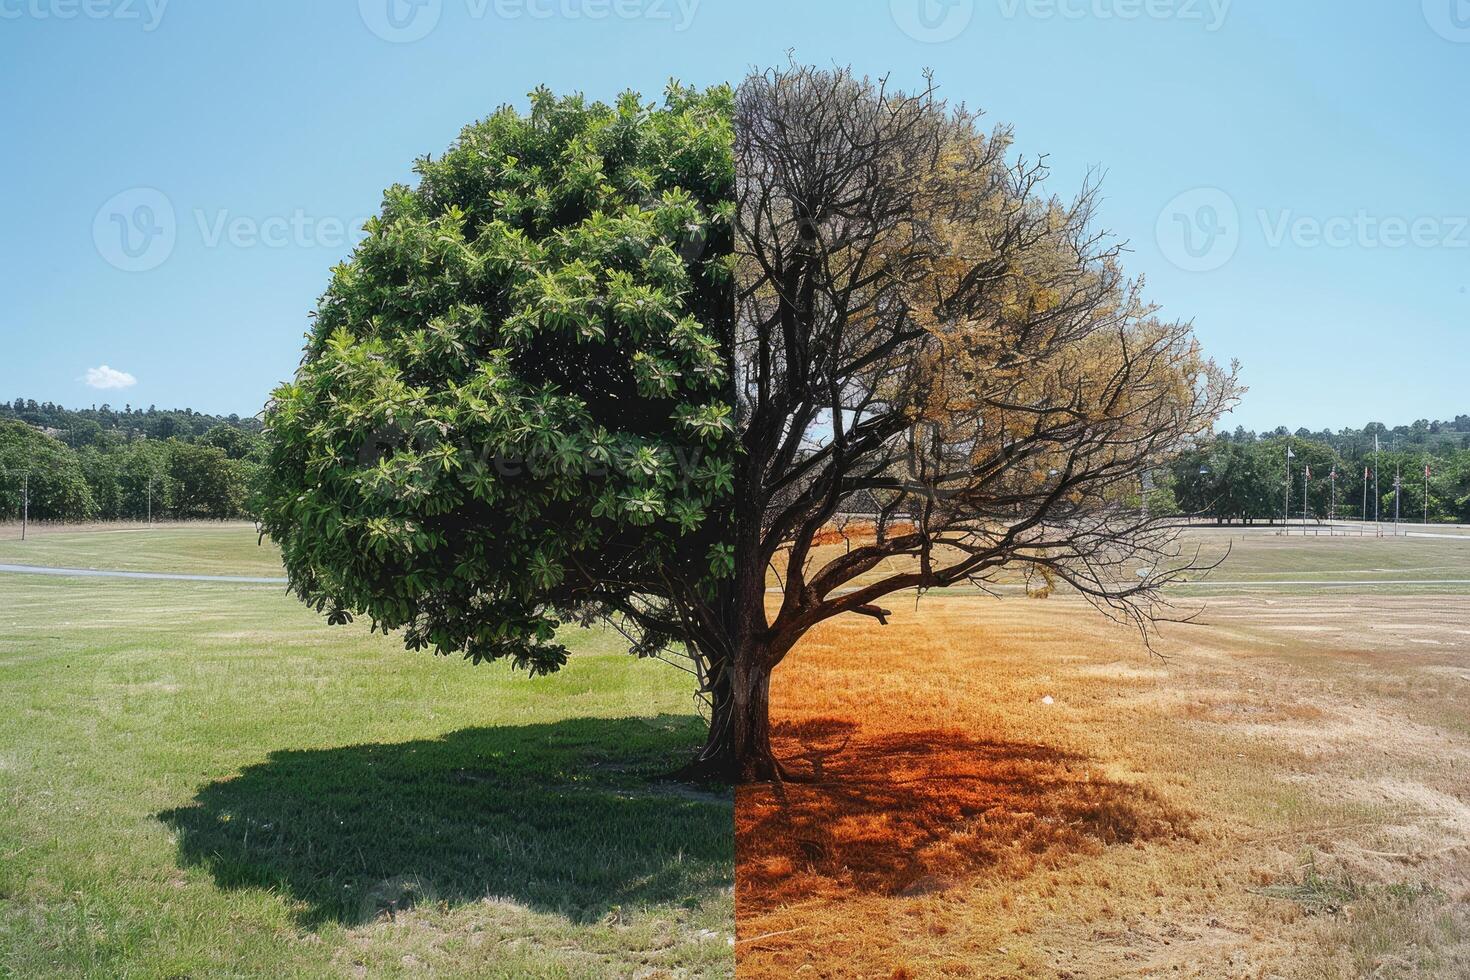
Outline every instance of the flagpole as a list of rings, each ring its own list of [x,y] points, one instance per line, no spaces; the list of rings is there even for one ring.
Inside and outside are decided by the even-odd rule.
[[[1289,507],[1291,486],[1290,471],[1290,461],[1292,457],[1289,440],[1285,449],[1285,462],[1286,474],[1284,507],[1285,511],[1283,521],[1283,534],[1289,534]]]
[[[1428,522],[1429,488],[1430,464],[1426,463],[1424,473],[1425,480],[1424,485],[1424,523],[1427,528]]]
[[[1383,525],[1379,521],[1379,512],[1376,507],[1379,503],[1379,492],[1377,492],[1377,470],[1379,470],[1379,464],[1382,459],[1379,454],[1379,445],[1377,445],[1377,433],[1373,432],[1373,534],[1383,536]]]
[[[1395,493],[1395,535],[1397,536],[1399,532],[1400,516],[1400,504],[1402,485],[1400,464],[1396,462],[1396,473],[1394,485]]]
[[[1303,476],[1303,535],[1307,536],[1307,523],[1309,518],[1308,507],[1308,481],[1310,477],[1310,465],[1308,464],[1304,467]]]

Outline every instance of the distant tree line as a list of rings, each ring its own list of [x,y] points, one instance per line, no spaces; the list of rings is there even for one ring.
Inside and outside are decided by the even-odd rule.
[[[251,502],[266,449],[258,418],[210,415],[191,410],[100,406],[77,410],[19,398],[0,404],[0,521],[19,518],[23,477],[30,473],[30,513],[33,520],[140,520],[148,517],[150,497],[154,519],[227,519],[253,516]],[[1181,456],[1170,468],[1152,473],[1131,502],[1157,512],[1201,515],[1225,523],[1276,523],[1289,511],[1292,520],[1329,518],[1373,519],[1374,436],[1378,436],[1377,494],[1379,518],[1393,519],[1396,471],[1403,480],[1397,507],[1403,521],[1420,521],[1425,515],[1425,466],[1429,466],[1428,515],[1430,522],[1470,523],[1470,414],[1447,421],[1420,420],[1391,428],[1381,423],[1332,431],[1287,430],[1222,432]],[[1286,447],[1292,450],[1290,495],[1286,494]],[[1302,483],[1310,467],[1304,504]]]
[[[128,441],[139,438],[162,440],[173,438],[188,441],[203,435],[217,426],[226,425],[246,432],[259,434],[263,426],[259,419],[235,415],[219,416],[182,409],[161,410],[151,405],[144,409],[129,405],[117,410],[107,403],[83,409],[68,409],[51,402],[38,402],[34,399],[17,398],[9,402],[0,402],[0,421],[17,420],[47,431],[75,450],[99,443],[107,435],[117,435]]]
[[[24,486],[29,483],[29,513],[32,520],[142,520],[151,514],[156,519],[222,519],[248,517],[265,447],[258,420],[204,415],[187,409],[171,411],[98,408],[74,411],[48,403],[18,399],[0,405],[0,520],[15,520],[20,516]]]
[[[1271,523],[1289,513],[1292,520],[1339,518],[1373,520],[1375,499],[1380,520],[1393,520],[1396,507],[1403,522],[1420,522],[1427,512],[1429,522],[1470,523],[1470,449],[1455,447],[1445,436],[1460,436],[1460,430],[1445,426],[1470,422],[1463,415],[1453,423],[1417,423],[1412,427],[1343,430],[1336,434],[1224,433],[1179,457],[1169,473],[1162,477],[1179,512],[1212,517],[1222,523]],[[1404,430],[1427,437],[1420,441],[1402,438]],[[1291,452],[1289,494],[1287,484],[1287,450]],[[1376,430],[1381,448],[1375,455],[1372,442]],[[1439,431],[1430,432],[1429,425],[1440,425]],[[1395,489],[1396,475],[1403,482]]]
[[[1460,415],[1449,421],[1419,419],[1408,425],[1399,425],[1391,428],[1380,422],[1371,422],[1359,429],[1348,427],[1333,431],[1325,429],[1315,432],[1302,427],[1292,431],[1284,425],[1268,432],[1257,433],[1238,426],[1232,433],[1221,432],[1220,438],[1240,444],[1279,440],[1289,436],[1295,439],[1313,441],[1328,446],[1343,459],[1357,463],[1373,453],[1375,435],[1383,450],[1411,449],[1450,458],[1459,452],[1470,449],[1470,415]]]

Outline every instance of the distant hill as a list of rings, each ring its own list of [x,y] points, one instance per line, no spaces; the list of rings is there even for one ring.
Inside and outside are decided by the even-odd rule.
[[[17,398],[9,402],[0,402],[0,420],[12,419],[22,421],[41,430],[74,448],[94,445],[106,432],[129,440],[139,438],[192,440],[218,425],[227,425],[253,434],[262,430],[259,419],[237,415],[219,416],[183,409],[136,408],[128,404],[119,410],[107,404],[78,409],[69,409],[51,402],[38,402],[33,399]]]

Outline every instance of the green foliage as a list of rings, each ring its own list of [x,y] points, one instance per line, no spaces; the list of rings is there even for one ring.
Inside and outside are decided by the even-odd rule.
[[[168,456],[165,487],[165,504],[175,516],[186,518],[223,518],[240,511],[242,504],[243,481],[239,480],[225,451],[213,445],[196,444],[175,444]]]
[[[671,615],[640,617],[651,602],[667,614],[684,594],[711,592],[729,567],[724,553],[734,436],[729,371],[731,334],[732,98],[727,87],[700,93],[673,85],[659,109],[628,92],[613,106],[533,92],[529,116],[507,108],[466,129],[445,156],[418,161],[419,187],[392,187],[351,260],[335,269],[295,380],[278,388],[265,420],[271,447],[261,490],[263,524],[280,546],[296,594],[338,622],[365,613],[383,630],[404,628],[407,645],[481,660],[506,658],[535,672],[555,670],[566,656],[553,631],[567,615],[618,612],[642,632],[637,652],[648,653],[678,639]]]
[[[134,408],[131,404],[117,410],[108,404],[82,409],[69,409],[53,403],[18,397],[9,402],[0,401],[0,420],[18,420],[39,428],[53,430],[61,440],[74,449],[126,442],[139,438],[158,439],[177,438],[188,441],[221,425],[238,429],[252,437],[258,435],[262,424],[255,418],[242,418],[237,415],[217,416],[185,409]]]
[[[1377,469],[1378,515],[1388,521],[1394,516],[1396,474],[1403,479],[1397,506],[1402,520],[1419,522],[1425,518],[1425,466],[1430,467],[1428,519],[1432,522],[1470,522],[1470,450],[1431,455],[1424,449],[1388,451],[1345,458],[1326,442],[1294,436],[1275,436],[1262,440],[1223,436],[1212,443],[1180,457],[1174,468],[1176,494],[1183,512],[1243,522],[1280,520],[1287,504],[1285,451],[1292,448],[1290,510],[1293,520],[1303,515],[1303,479],[1310,475],[1306,482],[1306,508],[1312,518],[1326,518],[1330,512],[1344,518],[1374,517],[1373,481],[1370,475],[1365,494],[1364,472]],[[1336,473],[1335,501],[1332,473]]]
[[[76,455],[64,444],[22,423],[0,420],[0,519],[14,520],[21,517],[23,488],[28,484],[29,514],[32,520],[86,520],[96,515],[97,506]]]
[[[1315,432],[1301,427],[1293,431],[1282,425],[1270,432],[1257,433],[1238,426],[1232,433],[1220,432],[1220,438],[1245,444],[1292,436],[1297,439],[1327,445],[1348,462],[1361,463],[1374,452],[1374,436],[1378,437],[1382,450],[1404,449],[1420,455],[1428,454],[1448,459],[1470,449],[1470,415],[1460,415],[1446,420],[1419,419],[1408,425],[1397,425],[1391,428],[1380,422],[1370,422],[1360,429],[1344,427],[1334,431],[1327,429]]]
[[[31,513],[36,520],[141,520],[148,516],[168,519],[249,517],[263,459],[264,441],[253,420],[208,416],[188,410],[159,412],[155,409],[114,412],[109,406],[77,411],[18,398],[12,403],[0,403],[0,422],[11,433],[27,432],[28,445],[45,447],[46,451],[29,464],[34,480],[45,482],[54,470],[56,480],[68,485],[79,471],[91,503],[83,503],[73,494],[73,504],[57,508],[43,501],[33,488]],[[0,471],[0,519],[19,515],[19,485]],[[166,431],[178,434],[167,438],[148,434]],[[14,493],[9,511],[5,494],[8,488]],[[3,421],[6,417],[24,419],[26,423]]]
[[[220,449],[230,460],[243,460],[257,454],[263,450],[263,440],[250,432],[237,426],[224,423],[211,427],[198,441],[203,444]]]

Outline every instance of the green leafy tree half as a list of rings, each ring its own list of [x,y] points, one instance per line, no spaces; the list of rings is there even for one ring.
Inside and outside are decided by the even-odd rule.
[[[270,450],[258,504],[264,530],[281,545],[294,593],[338,623],[360,614],[384,631],[401,630],[407,645],[480,661],[506,659],[535,673],[556,670],[566,659],[555,632],[563,622],[604,617],[626,631],[640,656],[715,641],[721,592],[733,564],[728,526],[735,440],[732,418],[732,93],[725,87],[701,92],[673,85],[660,106],[626,93],[611,106],[536,90],[527,115],[506,107],[466,129],[444,156],[419,160],[417,187],[393,186],[350,260],[334,269],[295,379],[276,390],[265,418]]]

